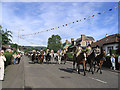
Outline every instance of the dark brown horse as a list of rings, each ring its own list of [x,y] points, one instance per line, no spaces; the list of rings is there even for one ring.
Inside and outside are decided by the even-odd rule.
[[[93,52],[88,56],[87,57],[87,61],[86,62],[90,65],[89,72],[90,72],[91,70],[92,74],[94,74],[93,67],[94,66],[95,68],[95,54],[93,49]]]
[[[95,58],[95,53],[93,49],[93,51],[87,58],[87,62],[90,66],[89,73],[91,71],[93,75],[95,70],[96,70],[95,65],[97,64],[99,67],[97,71],[97,73],[100,69],[100,74],[102,74],[101,67],[103,63],[105,60],[105,52],[101,47],[101,54],[96,57]],[[93,72],[93,68],[94,66],[94,70]]]
[[[97,73],[100,69],[100,74],[102,74],[101,68],[104,61],[106,61],[105,55],[105,53],[106,55],[105,50],[101,49],[101,54],[96,57],[95,58],[96,62],[97,61],[99,67],[97,71]]]
[[[84,76],[86,75],[85,68],[85,58],[84,54],[87,54],[85,52],[81,52],[83,53],[79,53],[81,54],[77,56],[79,57],[76,57],[77,66],[78,70],[78,74],[80,74],[80,64],[84,65],[83,66]]]

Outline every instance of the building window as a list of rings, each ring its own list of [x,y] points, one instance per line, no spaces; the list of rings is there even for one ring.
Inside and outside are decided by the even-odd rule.
[[[109,46],[108,48],[107,46],[107,53],[110,54],[111,54],[111,50],[113,50],[113,46]]]

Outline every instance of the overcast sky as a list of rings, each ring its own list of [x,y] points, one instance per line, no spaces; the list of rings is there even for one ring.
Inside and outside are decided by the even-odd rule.
[[[98,40],[106,36],[104,35],[107,34],[109,35],[118,33],[118,9],[113,8],[115,7],[119,4],[116,2],[3,2],[2,5],[2,25],[4,29],[7,28],[7,29],[12,31],[13,33],[13,41],[14,43],[18,43],[17,38],[18,34],[18,30],[23,30],[25,31],[20,31],[20,35],[27,34],[29,34],[41,31],[50,29],[56,27],[61,27],[58,29],[56,29],[52,31],[45,32],[30,36],[26,36],[22,37],[26,40],[19,39],[19,44],[22,45],[26,46],[33,45],[43,45],[47,46],[47,42],[49,37],[54,34],[56,35],[57,34],[61,36],[62,40],[62,42],[65,42],[66,39],[71,40],[69,39],[74,38],[76,39],[81,37],[81,34],[85,34],[87,36],[91,36],[96,40]],[[80,23],[80,21],[73,24],[69,24],[69,23],[80,19],[82,20]],[[68,23],[68,26],[62,27],[63,24],[65,24]],[[85,16],[87,19],[90,15],[90,18],[85,20],[84,21]],[[109,9],[112,9],[112,11],[109,11]],[[101,15],[98,14],[100,11]],[[103,11],[106,11],[104,14]],[[93,18],[92,15],[95,15]]]

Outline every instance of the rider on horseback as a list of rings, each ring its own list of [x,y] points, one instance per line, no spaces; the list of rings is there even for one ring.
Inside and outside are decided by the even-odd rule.
[[[93,51],[90,44],[89,44],[87,48],[86,47],[87,55],[88,57]]]
[[[76,46],[76,52],[75,50],[76,54],[76,58],[79,54],[80,56],[80,54],[82,51],[82,49],[81,44],[78,44],[77,48]]]
[[[98,45],[97,45],[95,49],[95,56],[96,58],[99,54],[100,56],[101,51]]]

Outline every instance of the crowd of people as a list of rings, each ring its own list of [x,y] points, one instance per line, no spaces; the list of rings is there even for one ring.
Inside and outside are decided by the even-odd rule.
[[[55,53],[54,54],[54,50],[50,50],[48,47],[46,51],[41,50],[40,52],[33,50],[32,53],[29,53],[28,56],[30,56],[32,60],[32,63],[38,62],[37,63],[43,64],[43,60],[44,61],[47,63],[55,63],[62,64],[62,61],[65,65],[67,58],[66,50],[59,50]]]
[[[1,50],[0,53],[0,81],[4,81],[4,74],[5,76],[4,71],[5,62],[7,61],[5,55],[4,54],[4,50]],[[22,56],[24,55],[21,53],[16,54],[16,51],[12,56],[13,64],[19,64]]]
[[[24,55],[22,53],[18,53],[17,55],[16,51],[13,55],[13,64],[19,64],[22,56]]]
[[[63,61],[65,65],[66,61],[67,61],[67,55],[66,50],[58,50],[57,53],[54,53],[54,50],[50,50],[48,47],[46,51],[41,50],[40,52],[36,52],[34,49],[31,54],[28,55],[32,57],[32,61],[33,63],[37,62],[41,64],[43,64],[44,61],[48,63],[52,63],[56,61],[58,64],[61,64]],[[77,44],[79,45],[75,46],[75,49],[72,50],[73,54],[73,58],[79,57],[77,56],[79,55],[84,52],[85,52],[84,55],[86,57],[88,57],[94,50],[95,56],[96,57],[101,54],[101,49],[97,44],[96,48],[92,49],[91,45],[90,44],[85,48],[83,49],[81,46],[81,44]],[[111,57],[110,60],[111,58],[112,69],[115,70],[116,70],[115,61],[115,56],[113,53]],[[119,54],[118,60],[119,66],[119,71],[120,69],[120,56]],[[105,62],[106,58],[105,57],[102,58]],[[75,63],[76,62],[73,62],[73,67]],[[87,61],[87,58],[84,59]],[[104,51],[105,53],[105,50]]]

